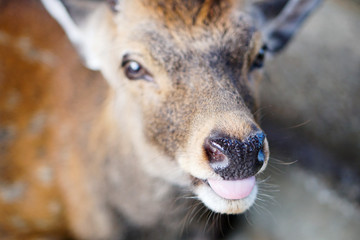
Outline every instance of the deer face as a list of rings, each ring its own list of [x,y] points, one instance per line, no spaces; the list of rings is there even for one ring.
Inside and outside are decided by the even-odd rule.
[[[249,6],[243,1],[112,1],[112,11],[105,5],[92,12],[84,21],[77,21],[80,38],[74,41],[91,67],[101,70],[112,89],[110,101],[112,116],[118,129],[126,140],[141,168],[148,174],[187,188],[193,191],[204,204],[214,211],[222,213],[241,213],[250,207],[257,198],[256,176],[265,169],[269,158],[269,148],[265,133],[261,129],[254,115],[258,107],[257,91],[261,76],[261,69],[267,51],[274,52],[280,49],[287,41],[308,12],[314,1],[273,1],[278,10],[273,13],[264,11],[266,2]],[[287,26],[276,23],[277,15],[287,22]],[[295,11],[297,16],[291,17]]]

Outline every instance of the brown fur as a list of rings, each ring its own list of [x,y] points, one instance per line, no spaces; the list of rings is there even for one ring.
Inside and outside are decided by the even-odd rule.
[[[184,1],[167,1],[163,0],[161,1],[144,1],[144,5],[150,7],[155,8],[157,13],[161,14],[161,18],[166,19],[166,24],[177,23],[188,25],[193,25],[214,23],[226,14],[226,12],[230,11],[231,5],[233,5],[232,1],[206,0]]]
[[[98,106],[106,87],[100,75],[86,70],[81,64],[78,57],[55,22],[51,20],[39,3],[35,1],[8,1],[0,7],[1,26],[0,31],[1,38],[0,43],[0,127],[1,131],[0,144],[0,188],[2,193],[6,192],[11,196],[7,200],[0,197],[0,239],[4,239],[7,233],[12,233],[10,236],[22,239],[32,236],[56,236],[60,233],[66,233],[67,225],[64,210],[65,203],[59,183],[61,177],[56,169],[63,168],[63,158],[72,161],[82,146],[76,143],[82,139],[96,112],[94,106]],[[66,172],[72,169],[66,168]],[[87,91],[83,92],[84,87]]]
[[[84,23],[84,27],[91,51],[101,63],[100,68],[105,80],[97,73],[84,69],[59,27],[46,14],[36,0],[7,1],[0,9],[0,174],[0,237],[12,239],[30,239],[34,237],[92,239],[115,239],[119,237],[157,239],[173,239],[178,237],[179,223],[185,217],[187,208],[192,202],[184,200],[180,197],[192,191],[213,210],[222,213],[241,213],[250,207],[255,198],[256,192],[244,200],[229,201],[216,196],[202,180],[219,177],[210,166],[203,147],[205,139],[215,133],[242,140],[260,128],[253,114],[257,109],[257,90],[260,78],[260,71],[248,72],[262,44],[261,33],[254,26],[248,13],[240,10],[244,2],[210,0],[184,1],[120,1],[118,12],[112,12],[108,6],[99,6]],[[154,78],[153,82],[127,79],[121,66],[125,53],[148,69]],[[189,227],[189,238],[199,237],[197,223]],[[265,168],[269,153],[266,139],[264,144]],[[164,229],[160,238],[152,229]]]
[[[99,105],[85,102],[97,98],[87,86],[86,98],[81,98],[82,93],[76,91],[82,86],[71,87],[75,80],[77,84],[90,84],[94,90],[99,83],[80,79],[89,78],[89,74],[73,63],[76,59],[69,50],[69,46],[57,46],[54,66],[48,66],[41,63],[32,63],[30,59],[22,60],[14,58],[12,52],[18,49],[2,51],[11,55],[2,59],[14,59],[18,67],[12,68],[13,64],[8,64],[8,72],[4,71],[7,79],[4,92],[17,91],[21,98],[17,108],[2,112],[2,126],[13,126],[17,139],[7,140],[3,158],[2,179],[3,184],[25,183],[24,196],[12,203],[3,203],[2,221],[1,225],[4,232],[17,232],[28,236],[48,232],[53,234],[69,227],[75,235],[93,239],[94,235],[89,229],[97,229],[99,236],[107,236],[112,230],[109,217],[101,217],[105,210],[101,201],[96,195],[108,195],[107,189],[118,188],[117,192],[110,194],[110,202],[119,208],[124,216],[131,221],[151,226],[162,218],[164,205],[158,205],[158,196],[150,197],[155,192],[172,192],[172,187],[160,181],[158,186],[152,178],[146,177],[142,171],[125,173],[122,169],[137,169],[138,163],[133,159],[142,159],[129,150],[143,144],[129,143],[126,136],[140,134],[133,139],[147,139],[156,149],[150,146],[146,155],[158,148],[172,161],[177,153],[185,150],[192,126],[199,120],[208,118],[216,112],[219,118],[223,118],[222,113],[231,112],[235,109],[246,109],[240,96],[234,89],[237,80],[226,76],[226,66],[215,66],[231,53],[234,64],[242,64],[242,57],[247,50],[246,45],[237,52],[230,49],[216,50],[217,46],[212,46],[212,34],[218,35],[218,45],[230,47],[235,35],[239,45],[243,43],[242,39],[249,39],[247,32],[240,28],[236,31],[226,31],[233,26],[225,25],[218,31],[210,34],[195,26],[193,21],[184,20],[183,24],[190,24],[199,39],[195,46],[183,45],[184,35],[170,31],[173,35],[157,36],[151,31],[147,31],[136,39],[146,38],[151,50],[150,56],[171,66],[176,65],[176,73],[173,68],[166,69],[167,73],[175,79],[171,84],[160,78],[158,83],[165,87],[161,92],[154,86],[147,90],[146,83],[138,82],[128,86],[128,91],[136,94],[124,106],[126,114],[133,110],[135,118],[139,118],[139,106],[144,106],[141,118],[147,120],[140,133],[130,129],[136,119],[127,120],[120,125],[128,125],[129,133],[121,131],[120,135],[109,135],[119,124],[113,116],[113,108],[95,109]],[[54,48],[55,39],[61,37],[55,35],[52,40],[42,36],[47,31],[37,30],[34,24],[29,40],[34,41],[38,38],[40,42],[31,43],[41,49]],[[53,182],[48,186],[42,186],[33,179],[33,171],[44,165],[48,167],[53,176]],[[33,15],[43,16],[35,13],[35,2],[32,11],[24,11],[20,3],[3,9],[2,19],[10,18],[11,14],[22,12]],[[87,148],[82,139],[89,138],[85,132],[92,124],[94,131],[89,154],[81,153],[80,148]],[[37,114],[46,118],[39,123],[41,129],[34,135],[27,129]],[[203,5],[199,12],[196,22],[208,20],[212,17],[220,18],[221,14],[216,15],[203,13],[210,7]],[[53,202],[58,203],[59,215],[47,215],[45,206]],[[218,88],[216,80],[225,77],[230,79],[223,87],[223,95],[212,91]],[[150,176],[164,165],[160,157],[158,164],[154,158],[149,167]],[[9,32],[13,27],[3,25],[2,30],[11,40],[20,38],[14,33]],[[190,66],[197,62],[209,62],[209,66],[204,66],[193,73]],[[103,168],[107,176],[96,174],[98,179],[91,179],[92,172]],[[218,122],[219,130],[227,131],[230,123]],[[138,100],[141,96],[145,99],[154,99],[155,106],[149,106],[148,100],[142,102]],[[233,135],[240,138],[245,131],[241,129],[234,131]],[[92,121],[94,114],[104,115],[103,120]],[[169,36],[174,45],[168,49],[161,48],[165,43],[169,46]],[[201,91],[196,101],[180,101],[186,99],[190,99]],[[7,95],[3,95],[3,109],[7,108]],[[20,74],[32,73],[27,82]],[[136,192],[133,186],[127,186],[129,182],[138,182]],[[198,78],[198,82],[194,83],[187,80],[190,76]],[[20,19],[18,24],[19,28],[26,24]],[[234,94],[239,96],[234,103],[231,99]],[[130,159],[120,164],[117,159]],[[144,12],[145,17],[157,14]],[[121,178],[114,183],[113,175]],[[31,196],[35,196],[36,202],[31,203]],[[217,72],[208,72],[210,66]],[[160,98],[155,100],[153,94],[158,94]],[[199,49],[203,42],[210,42]],[[93,184],[93,189],[89,190],[87,186]],[[179,173],[179,178],[184,178],[183,173]],[[109,187],[98,186],[99,182]],[[76,80],[72,75],[76,70]],[[242,65],[233,68],[242,69]],[[116,92],[110,95],[116,98]],[[22,115],[13,115],[19,111]],[[119,198],[121,202],[130,204],[119,204]],[[243,116],[235,114],[235,118]],[[139,188],[143,195],[138,194]],[[209,49],[215,49],[213,54]],[[83,108],[93,106],[88,110]],[[198,116],[196,120],[192,116]]]

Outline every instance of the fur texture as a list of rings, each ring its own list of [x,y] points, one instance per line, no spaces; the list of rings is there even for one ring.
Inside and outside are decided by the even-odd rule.
[[[105,78],[102,82],[91,80],[93,75],[74,63],[78,59],[68,50],[57,50],[50,69],[27,61],[22,65],[34,70],[36,84],[24,85],[11,64],[4,64],[6,76],[15,80],[2,81],[6,94],[16,89],[25,103],[23,108],[9,108],[9,98],[1,99],[1,114],[7,118],[1,118],[0,153],[2,157],[0,184],[0,234],[21,239],[36,236],[62,238],[68,236],[78,239],[117,239],[122,238],[175,239],[179,237],[179,224],[186,216],[188,207],[195,203],[182,197],[190,194],[216,213],[237,214],[246,211],[256,200],[257,186],[246,198],[235,200],[224,199],[216,194],[207,183],[207,179],[222,179],[211,166],[204,145],[206,139],[219,135],[244,141],[261,130],[254,114],[258,109],[257,92],[261,77],[261,50],[271,33],[256,16],[267,16],[260,8],[242,1],[199,0],[195,1],[157,1],[137,0],[109,1],[71,1],[43,0],[44,5],[62,26],[79,53],[92,69],[99,69]],[[131,79],[127,68],[129,61],[136,62],[146,74],[146,78]],[[203,227],[193,223],[188,226],[188,238],[205,237]],[[261,146],[264,156],[264,163],[258,174],[265,169],[269,156],[268,142],[265,138]],[[4,24],[0,44],[10,44],[10,28]],[[297,15],[291,19],[286,12],[286,20],[302,21],[301,9],[297,9]],[[56,12],[60,5],[63,13],[70,11],[66,18]],[[11,10],[5,9],[4,19],[11,19]],[[154,229],[164,229],[162,237],[156,236]],[[38,98],[27,96],[29,91],[40,94]],[[53,209],[49,216],[43,206]],[[40,39],[46,37],[43,33],[39,33]],[[69,25],[68,20],[74,18],[74,22]],[[38,211],[31,210],[35,206]]]

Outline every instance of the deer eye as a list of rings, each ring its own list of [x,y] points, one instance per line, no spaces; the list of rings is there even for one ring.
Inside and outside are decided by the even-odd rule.
[[[124,71],[126,77],[131,80],[136,80],[143,79],[148,81],[152,81],[152,77],[150,73],[139,63],[137,61],[131,60],[124,60],[122,64]]]
[[[259,51],[257,55],[250,68],[250,71],[252,71],[256,69],[262,68],[264,65],[265,56],[268,48],[267,47],[265,44]]]

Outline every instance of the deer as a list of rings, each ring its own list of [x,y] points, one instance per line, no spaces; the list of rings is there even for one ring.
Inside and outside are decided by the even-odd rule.
[[[46,80],[47,67],[36,73],[45,79],[35,78],[30,84],[24,77],[16,87],[12,86],[13,79],[4,79],[0,73],[0,95],[7,96],[15,89],[19,95],[10,99],[0,98],[0,239],[181,239],[180,225],[194,204],[198,204],[217,214],[234,215],[246,212],[256,202],[261,175],[269,162],[269,142],[259,123],[259,92],[265,62],[284,49],[313,10],[320,4],[321,0],[192,0],[41,0],[43,14],[48,13],[47,21],[51,21],[50,16],[59,24],[87,69],[81,78],[74,72],[56,80]],[[182,233],[182,239],[215,239],[214,235],[203,232],[203,222],[185,221],[190,231]],[[74,61],[67,59],[53,60],[52,70],[70,68]],[[30,102],[15,101],[32,91],[36,92]],[[58,48],[62,42],[52,38],[52,32],[49,28],[45,34]],[[11,42],[1,31],[0,43]],[[98,73],[99,82],[87,77]],[[27,118],[33,109],[40,110]],[[39,27],[47,22],[36,22]],[[161,229],[161,236],[155,235]],[[75,76],[71,81],[66,79]]]

